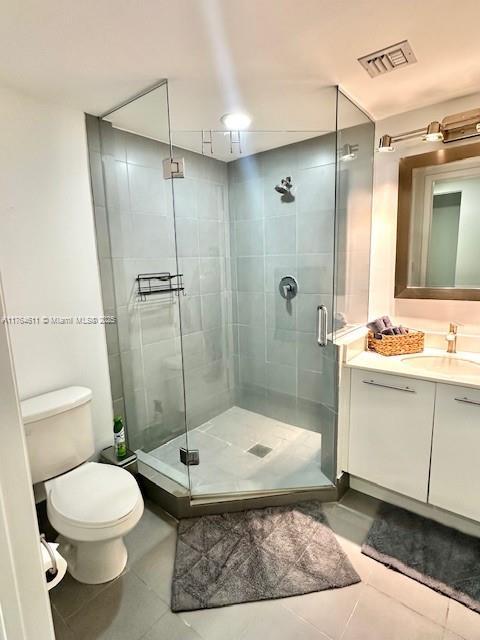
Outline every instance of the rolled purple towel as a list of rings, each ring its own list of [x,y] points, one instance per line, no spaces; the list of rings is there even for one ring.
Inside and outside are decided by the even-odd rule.
[[[395,335],[400,335],[401,333],[400,327],[392,327],[393,331]]]
[[[383,335],[395,335],[394,329],[391,327],[387,328],[385,328],[382,332]]]
[[[380,333],[385,329],[385,325],[382,319],[383,318],[378,318],[368,323],[367,326],[374,334],[379,333]]]
[[[407,329],[401,325],[399,326],[400,334],[402,335],[406,335],[408,333],[408,329]]]
[[[390,328],[393,326],[392,323],[392,322],[388,315],[386,315],[380,318],[384,324],[386,328]]]

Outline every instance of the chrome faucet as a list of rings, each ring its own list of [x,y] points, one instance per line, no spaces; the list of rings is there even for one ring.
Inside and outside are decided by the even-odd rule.
[[[458,325],[454,323],[450,323],[449,327],[449,331],[446,336],[447,344],[448,342],[447,351],[449,353],[456,353],[457,335]]]

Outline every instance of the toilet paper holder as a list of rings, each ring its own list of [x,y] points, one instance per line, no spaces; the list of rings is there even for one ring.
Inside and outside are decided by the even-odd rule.
[[[52,565],[50,568],[48,568],[46,573],[49,574],[49,578],[52,579],[58,574],[57,560],[54,553],[52,549],[46,540],[45,534],[40,534],[40,541],[46,550],[50,558]],[[48,582],[48,577],[47,580]]]

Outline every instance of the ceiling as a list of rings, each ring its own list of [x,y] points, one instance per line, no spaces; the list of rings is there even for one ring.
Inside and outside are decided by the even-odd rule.
[[[478,44],[479,0],[394,0],[227,0],[14,0],[2,0],[0,28],[0,81],[35,95],[95,114],[103,112],[164,76],[169,79],[173,129],[218,128],[220,115],[233,110],[247,110],[252,116],[254,129],[324,129],[333,116],[330,102],[324,99],[323,88],[336,83],[376,119],[477,91],[480,87],[480,48]],[[408,39],[419,63],[372,80],[356,58],[403,39]]]
[[[167,89],[167,82],[162,84],[104,116],[114,127],[166,143],[170,141],[176,147],[207,155],[226,162],[234,161],[240,157],[245,156],[323,135],[335,129],[336,90],[332,87],[325,88],[320,94],[316,110],[302,113],[303,124],[309,116],[309,125],[318,127],[314,129],[283,129],[257,130],[252,127],[245,131],[228,132],[214,114],[210,121],[211,129],[201,130],[169,128],[169,121]],[[352,126],[368,121],[367,117],[347,99],[342,98],[342,127]],[[278,123],[278,111],[268,124],[274,128]],[[192,112],[191,116],[197,116],[196,112]]]

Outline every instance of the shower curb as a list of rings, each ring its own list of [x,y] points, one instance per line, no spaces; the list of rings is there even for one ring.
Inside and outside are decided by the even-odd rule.
[[[343,472],[332,487],[321,487],[314,489],[287,490],[283,492],[274,492],[261,495],[248,495],[244,494],[236,498],[227,496],[196,499],[190,499],[190,495],[174,495],[166,486],[162,486],[163,478],[160,473],[155,480],[139,475],[138,480],[144,495],[170,514],[178,519],[196,516],[218,514],[272,506],[290,505],[305,501],[316,500],[323,502],[335,502],[341,499],[349,487],[349,475]]]

